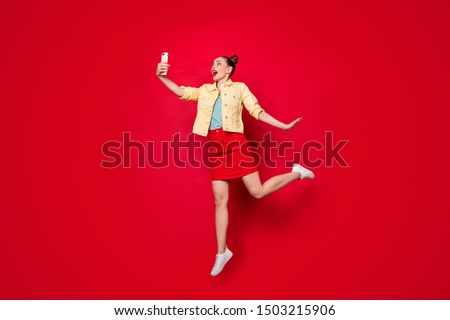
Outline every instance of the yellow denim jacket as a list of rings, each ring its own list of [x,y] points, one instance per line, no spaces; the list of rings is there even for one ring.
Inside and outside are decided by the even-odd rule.
[[[242,117],[243,105],[253,117],[259,120],[259,115],[263,110],[255,97],[244,83],[238,82],[234,82],[229,79],[222,87],[222,123],[224,131],[244,133],[244,127]],[[196,118],[194,122],[193,132],[203,136],[207,136],[211,122],[213,106],[219,94],[219,90],[215,84],[204,84],[198,88],[181,86],[184,90],[184,95],[179,99],[186,100],[191,100],[198,101]]]

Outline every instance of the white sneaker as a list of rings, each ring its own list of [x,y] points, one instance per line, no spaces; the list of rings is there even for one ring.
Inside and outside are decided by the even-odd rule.
[[[311,171],[300,165],[301,164],[294,163],[292,170],[292,172],[299,172],[300,174],[300,180],[307,178],[314,179],[315,177],[314,173]]]
[[[219,274],[223,269],[226,263],[230,260],[233,255],[233,254],[227,247],[226,250],[223,254],[217,254],[216,257],[215,263],[212,270],[210,275],[213,276],[215,276]]]

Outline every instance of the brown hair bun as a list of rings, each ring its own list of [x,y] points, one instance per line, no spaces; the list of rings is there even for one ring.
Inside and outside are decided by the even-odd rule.
[[[232,70],[230,74],[230,78],[233,75],[237,64],[239,60],[237,56],[238,55],[234,55],[230,57],[230,58],[226,56],[220,56],[226,60],[227,65],[232,67]]]

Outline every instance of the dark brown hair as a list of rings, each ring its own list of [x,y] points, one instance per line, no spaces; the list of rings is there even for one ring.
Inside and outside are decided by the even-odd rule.
[[[228,65],[232,67],[232,70],[230,74],[230,78],[234,73],[236,66],[239,60],[237,56],[238,55],[233,55],[230,57],[224,56],[220,56],[225,59]]]

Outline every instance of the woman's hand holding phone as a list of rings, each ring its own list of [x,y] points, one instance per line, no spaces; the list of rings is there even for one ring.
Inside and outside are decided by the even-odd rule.
[[[165,63],[158,63],[156,72],[156,76],[158,77],[167,75],[168,70],[170,66],[169,64]]]
[[[156,72],[156,76],[158,77],[167,75],[168,70],[170,66],[168,63],[168,52],[163,52],[161,56],[161,62],[159,63],[158,64]]]
[[[168,63],[168,54],[169,53],[165,52],[161,54],[161,61],[157,66],[156,75],[163,83],[166,87],[176,95],[179,97],[183,96],[185,92],[184,88],[181,88],[175,83],[166,77],[168,70],[170,66]]]

